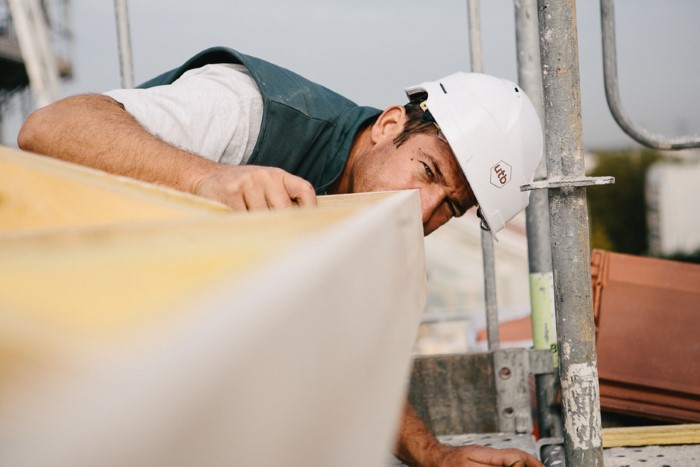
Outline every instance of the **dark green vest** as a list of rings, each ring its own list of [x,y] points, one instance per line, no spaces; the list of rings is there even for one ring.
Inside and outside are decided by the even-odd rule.
[[[138,86],[142,88],[171,83],[188,70],[215,63],[234,63],[246,66],[260,89],[263,101],[263,113],[260,133],[248,164],[279,167],[312,183],[318,193],[322,194],[341,174],[350,151],[355,136],[363,124],[380,113],[377,109],[359,106],[345,98],[288,70],[260,59],[245,55],[229,48],[215,47],[201,52],[179,67]]]

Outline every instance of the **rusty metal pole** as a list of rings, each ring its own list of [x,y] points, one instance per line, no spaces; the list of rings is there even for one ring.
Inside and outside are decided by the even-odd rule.
[[[526,219],[529,265],[529,274],[533,347],[539,350],[544,349],[552,351],[554,373],[536,374],[537,414],[539,435],[544,438],[562,437],[561,410],[558,403],[558,354],[556,344],[556,331],[548,203],[547,190],[533,190],[530,195],[529,205],[526,210]],[[537,0],[514,0],[519,84],[531,99],[542,121],[544,121],[544,111],[537,11]],[[543,158],[535,173],[534,180],[543,180],[547,177],[546,158]]]
[[[554,283],[563,413],[566,464],[570,467],[603,466],[599,392],[591,286],[589,234],[585,187],[568,185],[548,190]],[[581,179],[585,174],[583,150],[575,0],[538,0],[538,5],[545,113],[547,169],[549,182]]]

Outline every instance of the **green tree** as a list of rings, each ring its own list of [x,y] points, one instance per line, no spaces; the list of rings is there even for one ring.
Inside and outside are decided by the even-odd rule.
[[[631,151],[602,152],[596,153],[597,165],[589,172],[589,176],[615,176],[615,184],[587,189],[587,195],[591,233],[591,247],[644,256],[648,251],[648,242],[646,218],[645,189],[646,172],[650,165],[659,160],[660,156],[656,151],[646,149]]]

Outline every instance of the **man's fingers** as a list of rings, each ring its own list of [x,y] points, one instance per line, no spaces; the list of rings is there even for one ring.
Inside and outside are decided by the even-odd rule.
[[[229,197],[224,200],[220,200],[229,206],[235,211],[246,211],[247,209],[245,202],[242,196],[238,194],[238,196]]]
[[[476,451],[470,454],[473,460],[489,465],[499,465],[517,467],[531,466],[533,467],[541,465],[536,459],[525,452],[513,449],[493,449],[491,450]]]
[[[271,209],[280,209],[292,206],[292,197],[287,191],[282,180],[278,180],[277,183],[273,183],[266,187],[266,191],[265,195],[268,207]]]
[[[523,451],[515,449],[496,449],[488,447],[476,445],[466,445],[452,448],[449,459],[446,465],[460,465],[464,464],[469,465],[477,464],[487,466],[531,467],[541,467],[542,463],[533,456]]]
[[[301,178],[284,172],[282,179],[285,189],[288,194],[290,199],[294,200],[300,207],[311,207],[316,206],[317,202],[315,191],[311,183]]]
[[[245,203],[246,209],[250,211],[263,210],[269,209],[265,191],[264,187],[254,187],[243,192],[243,196]]]
[[[294,201],[301,206],[316,206],[316,196],[313,186],[304,179],[290,174],[279,168],[252,166],[219,166],[216,171],[212,172],[197,183],[194,192],[195,194],[220,201],[239,211],[276,209],[290,207]]]
[[[298,201],[299,193],[303,194],[305,186],[308,185],[313,194],[313,189],[309,183],[280,169],[266,169],[266,170],[258,172],[254,178],[254,182],[245,190],[246,196],[252,191],[260,191],[254,194],[255,205],[252,205],[247,202],[249,209],[278,209],[290,207],[293,201]],[[261,206],[264,199],[265,207]]]

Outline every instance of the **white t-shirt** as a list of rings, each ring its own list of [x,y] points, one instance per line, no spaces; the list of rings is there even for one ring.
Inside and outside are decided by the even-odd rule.
[[[126,110],[150,133],[175,146],[217,162],[239,165],[247,162],[255,146],[261,125],[263,105],[259,88],[245,66],[232,64],[212,64],[188,71],[170,85],[158,86],[146,89],[118,89],[104,93],[125,106]]]

